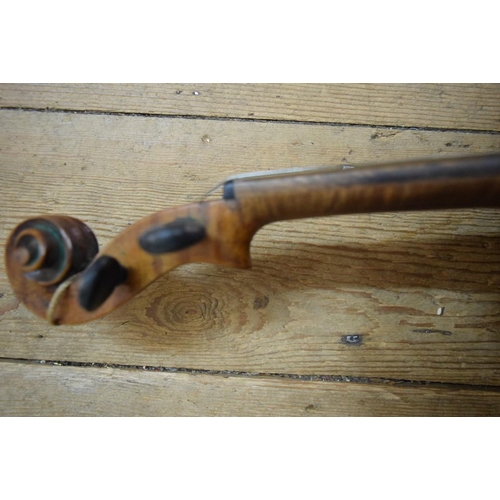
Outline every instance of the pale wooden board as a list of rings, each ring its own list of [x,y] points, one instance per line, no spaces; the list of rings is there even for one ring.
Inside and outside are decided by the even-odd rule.
[[[0,416],[7,416],[477,416],[498,416],[500,412],[500,393],[496,391],[464,388],[312,381],[306,381],[273,377],[242,377],[200,374],[156,372],[118,369],[0,363]]]
[[[1,269],[0,280],[0,357],[63,360],[269,373],[326,374],[484,384],[500,383],[500,220],[498,211],[471,210],[455,212],[353,216],[282,223],[267,227],[257,235],[252,248],[253,270],[230,270],[207,265],[192,265],[177,269],[154,284],[126,306],[97,322],[75,327],[50,327],[18,304]],[[88,222],[103,245],[130,223],[156,210],[192,201],[230,173],[294,166],[336,164],[345,160],[357,163],[440,154],[500,151],[500,136],[490,134],[396,130],[351,127],[32,112],[6,111],[0,112],[0,193],[3,209],[0,228],[0,244],[4,245],[8,232],[24,218],[44,213],[64,213]],[[363,345],[344,345],[341,337],[362,334]],[[421,332],[428,330],[450,331],[451,335]],[[442,317],[436,314],[438,307],[446,308]]]
[[[461,129],[500,130],[500,84],[259,84],[33,84],[1,84],[0,89],[0,107],[23,107],[116,112],[285,120],[420,127],[454,128]]]

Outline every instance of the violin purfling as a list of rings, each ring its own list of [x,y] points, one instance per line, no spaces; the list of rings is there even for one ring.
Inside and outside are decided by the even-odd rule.
[[[250,268],[250,242],[257,231],[265,225],[277,221],[330,215],[448,209],[485,208],[500,208],[500,153],[463,157],[441,157],[363,166],[342,165],[337,167],[278,171],[234,176],[221,183],[222,195],[220,199],[204,201],[157,212],[128,227],[100,251],[94,234],[82,221],[63,215],[51,215],[32,218],[21,223],[11,233],[6,246],[6,268],[11,285],[18,298],[33,312],[53,324],[76,324],[90,321],[109,313],[133,297],[163,274],[180,265],[195,262],[213,263],[238,268]]]

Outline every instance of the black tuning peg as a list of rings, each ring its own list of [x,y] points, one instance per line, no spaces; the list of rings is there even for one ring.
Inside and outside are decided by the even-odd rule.
[[[206,231],[203,224],[191,217],[179,218],[170,223],[147,230],[139,237],[139,243],[142,249],[151,254],[159,254],[178,251],[197,243],[206,237]]]
[[[115,258],[105,255],[100,257],[85,270],[79,280],[78,300],[81,307],[90,312],[98,308],[111,294],[116,287],[126,281],[128,274],[126,268],[121,265]]]

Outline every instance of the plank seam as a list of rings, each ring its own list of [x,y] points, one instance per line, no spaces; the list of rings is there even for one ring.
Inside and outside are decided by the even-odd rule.
[[[59,108],[4,107],[0,106],[0,110],[30,112],[74,114],[81,115],[122,116],[154,118],[197,120],[232,122],[266,123],[320,126],[343,127],[377,128],[377,129],[421,131],[444,132],[490,135],[500,135],[500,131],[485,129],[473,129],[430,127],[420,127],[395,125],[363,124],[343,122],[332,122],[270,119],[260,118],[222,117],[199,115],[185,115],[153,113],[140,113],[94,110],[75,110]]]
[[[500,392],[500,386],[473,384],[449,383],[434,381],[419,381],[400,379],[330,375],[306,375],[266,372],[250,372],[227,370],[216,370],[181,368],[144,365],[134,365],[69,361],[62,361],[20,358],[0,357],[0,363],[12,363],[39,364],[53,366],[89,368],[109,368],[119,370],[130,370],[169,373],[181,373],[195,375],[207,375],[244,378],[274,378],[305,381],[323,382],[383,385],[395,385],[407,387],[424,387],[445,388],[458,390],[463,389],[496,392]]]

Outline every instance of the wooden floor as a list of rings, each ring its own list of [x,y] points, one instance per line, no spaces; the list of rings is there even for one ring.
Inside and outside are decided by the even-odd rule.
[[[180,267],[158,281],[125,306],[99,321],[83,325],[53,327],[28,312],[12,293],[3,266],[0,272],[0,415],[271,415],[275,416],[426,415],[500,415],[500,210],[458,211],[345,216],[272,224],[258,233],[252,245],[253,269],[236,270],[201,264]],[[0,85],[0,193],[3,209],[0,221],[0,243],[3,247],[10,231],[23,219],[45,213],[69,214],[90,224],[102,246],[129,224],[157,210],[191,202],[230,174],[280,168],[393,160],[415,157],[500,151],[500,85],[45,85],[5,85]]]

